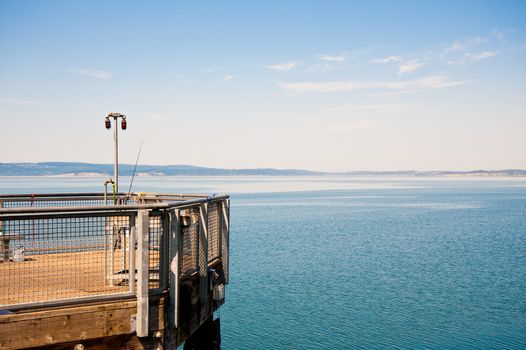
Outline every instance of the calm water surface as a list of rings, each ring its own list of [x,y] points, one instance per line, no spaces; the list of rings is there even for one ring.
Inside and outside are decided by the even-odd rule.
[[[227,192],[232,194],[231,223],[231,283],[227,291],[227,304],[220,310],[223,349],[526,349],[526,179],[363,178],[167,177],[136,178],[135,191],[190,192]],[[62,192],[73,191],[102,191],[103,178],[0,178],[0,193]],[[126,188],[130,178],[124,178],[120,188]]]

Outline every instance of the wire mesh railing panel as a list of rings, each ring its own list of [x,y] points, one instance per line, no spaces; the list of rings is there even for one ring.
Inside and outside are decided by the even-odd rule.
[[[188,221],[186,225],[182,225],[181,229],[182,239],[181,251],[182,255],[181,273],[182,276],[194,274],[196,272],[198,267],[198,244],[199,222],[197,219],[197,215],[195,213],[188,217]]]
[[[53,217],[26,219],[10,219],[1,221],[0,248],[0,305],[18,304],[68,299],[125,292],[130,288],[125,283],[129,260],[127,245],[129,238],[130,221],[128,216],[98,216],[85,214],[87,216]]]
[[[0,198],[0,310],[16,305],[23,308],[35,303],[52,303],[56,301],[79,300],[86,297],[101,297],[133,292],[136,288],[139,259],[136,240],[139,228],[133,229],[139,208],[124,209],[107,205],[107,210],[97,206],[109,204],[96,195],[63,197],[49,196],[45,198],[32,198],[31,196]],[[179,225],[179,277],[184,278],[198,273],[203,277],[208,275],[208,265],[220,261],[228,281],[228,200],[216,198],[209,202],[206,197],[196,202],[172,202],[169,207],[149,208],[148,238],[149,266],[148,285],[150,290],[160,291],[167,287],[170,272],[168,249],[172,224],[167,210],[180,207],[177,225]],[[122,199],[120,204],[148,204],[131,197]],[[71,210],[50,208],[72,206]],[[207,202],[209,208],[203,210]]]
[[[215,259],[220,257],[220,241],[221,229],[222,223],[221,202],[214,202],[209,205],[208,210],[208,262],[212,261]]]
[[[207,276],[208,272],[208,267],[207,254],[208,250],[207,245],[207,238],[204,236],[205,234],[203,227],[200,227],[200,229],[198,232],[198,264],[199,276],[203,277]],[[204,226],[206,224],[200,214],[199,219],[200,224]]]
[[[149,217],[149,288],[151,289],[160,288],[160,266],[162,253],[161,252],[161,241],[163,229],[163,220],[161,215],[155,215]]]

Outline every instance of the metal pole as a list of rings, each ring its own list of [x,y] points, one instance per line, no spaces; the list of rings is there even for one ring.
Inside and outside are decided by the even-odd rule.
[[[115,187],[115,191],[118,195],[119,192],[118,187],[118,118],[114,116],[114,169]]]
[[[138,262],[137,281],[137,291],[136,289],[137,301],[136,332],[138,337],[144,337],[148,336],[149,299],[149,230],[149,214],[148,210],[139,210],[136,221],[136,232],[138,241],[137,252],[139,258]]]

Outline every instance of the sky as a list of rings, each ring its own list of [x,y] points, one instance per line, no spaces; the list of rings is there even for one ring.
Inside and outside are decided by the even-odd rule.
[[[104,128],[104,118],[110,111],[126,114],[129,128],[119,132],[121,162],[133,164],[142,140],[141,164],[183,164],[227,168],[294,168],[329,171],[377,170],[453,170],[526,168],[526,1],[113,1],[0,1],[0,162],[76,161],[98,163],[113,163],[112,133]]]

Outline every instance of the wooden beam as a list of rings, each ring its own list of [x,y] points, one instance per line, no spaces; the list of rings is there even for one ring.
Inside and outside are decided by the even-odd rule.
[[[71,341],[79,341],[116,335],[132,333],[131,324],[131,317],[136,311],[136,305],[135,301],[122,302],[90,306],[66,308],[17,314],[0,315],[0,349],[15,349],[56,344]]]
[[[44,309],[40,311],[30,311],[0,315],[0,350],[40,347],[47,349],[72,349],[78,343],[82,344],[86,350],[97,349],[129,349],[131,345],[142,344],[138,349],[146,348],[158,349],[158,345],[161,340],[153,336],[149,338],[138,338],[133,334],[132,319],[137,313],[137,304],[135,300],[120,300],[109,303],[96,303],[88,305]],[[161,330],[161,334],[165,334],[165,309],[167,300],[162,296],[150,296],[149,330]],[[157,345],[150,348],[151,344]],[[119,342],[115,343],[118,338]]]

